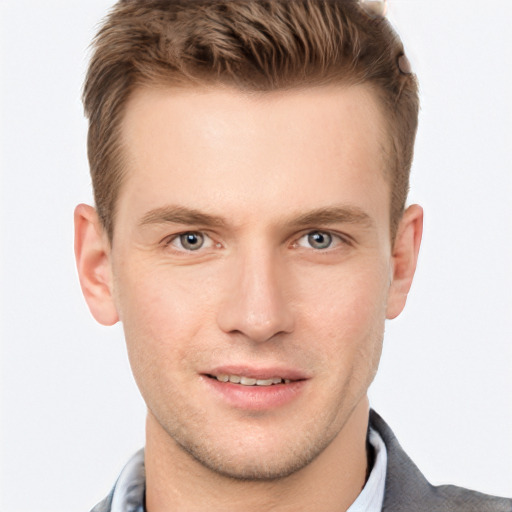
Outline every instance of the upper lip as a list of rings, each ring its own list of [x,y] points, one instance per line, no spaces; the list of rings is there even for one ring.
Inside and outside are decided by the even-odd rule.
[[[279,378],[296,381],[297,380],[304,380],[310,377],[303,371],[296,369],[277,366],[256,367],[235,365],[229,365],[227,366],[218,366],[202,373],[205,375],[217,376],[222,375],[233,375],[264,380],[264,379]]]

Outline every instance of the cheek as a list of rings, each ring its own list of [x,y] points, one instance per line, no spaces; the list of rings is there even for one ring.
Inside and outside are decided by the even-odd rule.
[[[331,337],[339,337],[342,332],[364,333],[383,322],[385,315],[387,296],[389,285],[386,279],[386,269],[383,263],[377,264],[371,265],[355,265],[345,268],[339,268],[322,276],[318,274],[311,277],[310,282],[314,282],[314,286],[309,286],[304,283],[301,289],[302,299],[305,315],[309,322],[315,322],[319,328],[329,329]]]
[[[207,280],[174,272],[169,268],[154,266],[150,269],[139,264],[137,272],[131,272],[128,267],[117,280],[116,293],[119,314],[123,325],[130,360],[135,373],[146,372],[156,373],[160,367],[169,370],[174,366],[179,365],[193,353],[194,341],[199,337],[198,332],[211,322],[213,310],[207,290],[210,286]],[[186,272],[193,272],[190,268]]]
[[[349,375],[356,376],[356,380],[369,385],[377,369],[382,347],[386,312],[386,301],[388,286],[387,280],[383,278],[383,265],[376,264],[347,268],[324,278],[317,274],[314,288],[309,288],[309,292],[304,292],[301,310],[305,312],[302,316],[303,326],[319,350],[323,351],[325,359],[325,375],[337,375],[337,379],[346,379]]]
[[[164,335],[165,327],[172,326],[173,333],[179,335],[181,331],[190,327],[189,319],[208,314],[208,299],[209,291],[212,287],[209,277],[198,273],[193,266],[176,269],[165,264],[150,263],[138,262],[122,270],[115,282],[116,297],[121,320],[125,323],[137,324],[145,330],[154,329],[156,338]]]

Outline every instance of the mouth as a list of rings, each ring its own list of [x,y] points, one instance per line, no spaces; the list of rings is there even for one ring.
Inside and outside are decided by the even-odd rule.
[[[208,393],[213,393],[212,397],[214,401],[219,400],[233,409],[249,411],[266,411],[273,410],[291,403],[302,393],[311,377],[298,370],[273,367],[261,368],[234,366],[224,366],[202,373],[203,381],[207,386]]]
[[[264,379],[253,377],[237,375],[219,374],[217,375],[207,374],[207,377],[211,378],[223,383],[227,383],[238,384],[242,386],[262,386],[266,387],[270,386],[274,386],[282,384],[290,384],[292,381],[292,379],[277,377],[268,378]]]
[[[313,376],[304,370],[295,367],[272,364],[262,365],[227,364],[222,366],[210,367],[201,373],[202,381],[206,386],[207,393],[215,403],[221,403],[239,411],[271,411],[292,404],[310,388],[310,382]]]

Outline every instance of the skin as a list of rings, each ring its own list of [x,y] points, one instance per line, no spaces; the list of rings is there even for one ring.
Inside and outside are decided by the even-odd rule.
[[[394,241],[390,239],[390,189],[385,177],[385,138],[383,117],[371,90],[363,86],[331,87],[248,95],[229,88],[193,89],[145,88],[137,90],[128,103],[121,132],[129,165],[118,203],[113,241],[109,242],[92,207],[80,204],[75,211],[77,265],[84,294],[95,318],[106,326],[122,320],[134,376],[148,407],[146,457],[148,511],[194,510],[346,510],[364,487],[367,464],[365,444],[368,415],[367,390],[376,373],[381,352],[385,320],[401,313],[414,275],[422,231],[422,210],[417,204],[406,209]],[[243,394],[242,401],[232,402],[208,375],[226,367],[247,371],[296,372],[302,382],[286,401],[278,405]]]

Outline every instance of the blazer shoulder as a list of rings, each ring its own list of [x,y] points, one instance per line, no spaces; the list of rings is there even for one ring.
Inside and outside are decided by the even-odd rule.
[[[413,462],[403,450],[390,428],[378,414],[373,409],[370,413],[370,424],[381,436],[385,444],[388,457],[383,508],[383,512],[457,512],[512,512],[512,499],[496,497],[451,485],[434,486],[430,484]]]
[[[467,512],[512,512],[512,499],[488,495],[483,493],[451,485],[436,486],[438,487],[431,486],[433,496],[436,496],[439,501],[439,506],[443,506],[439,510]]]

